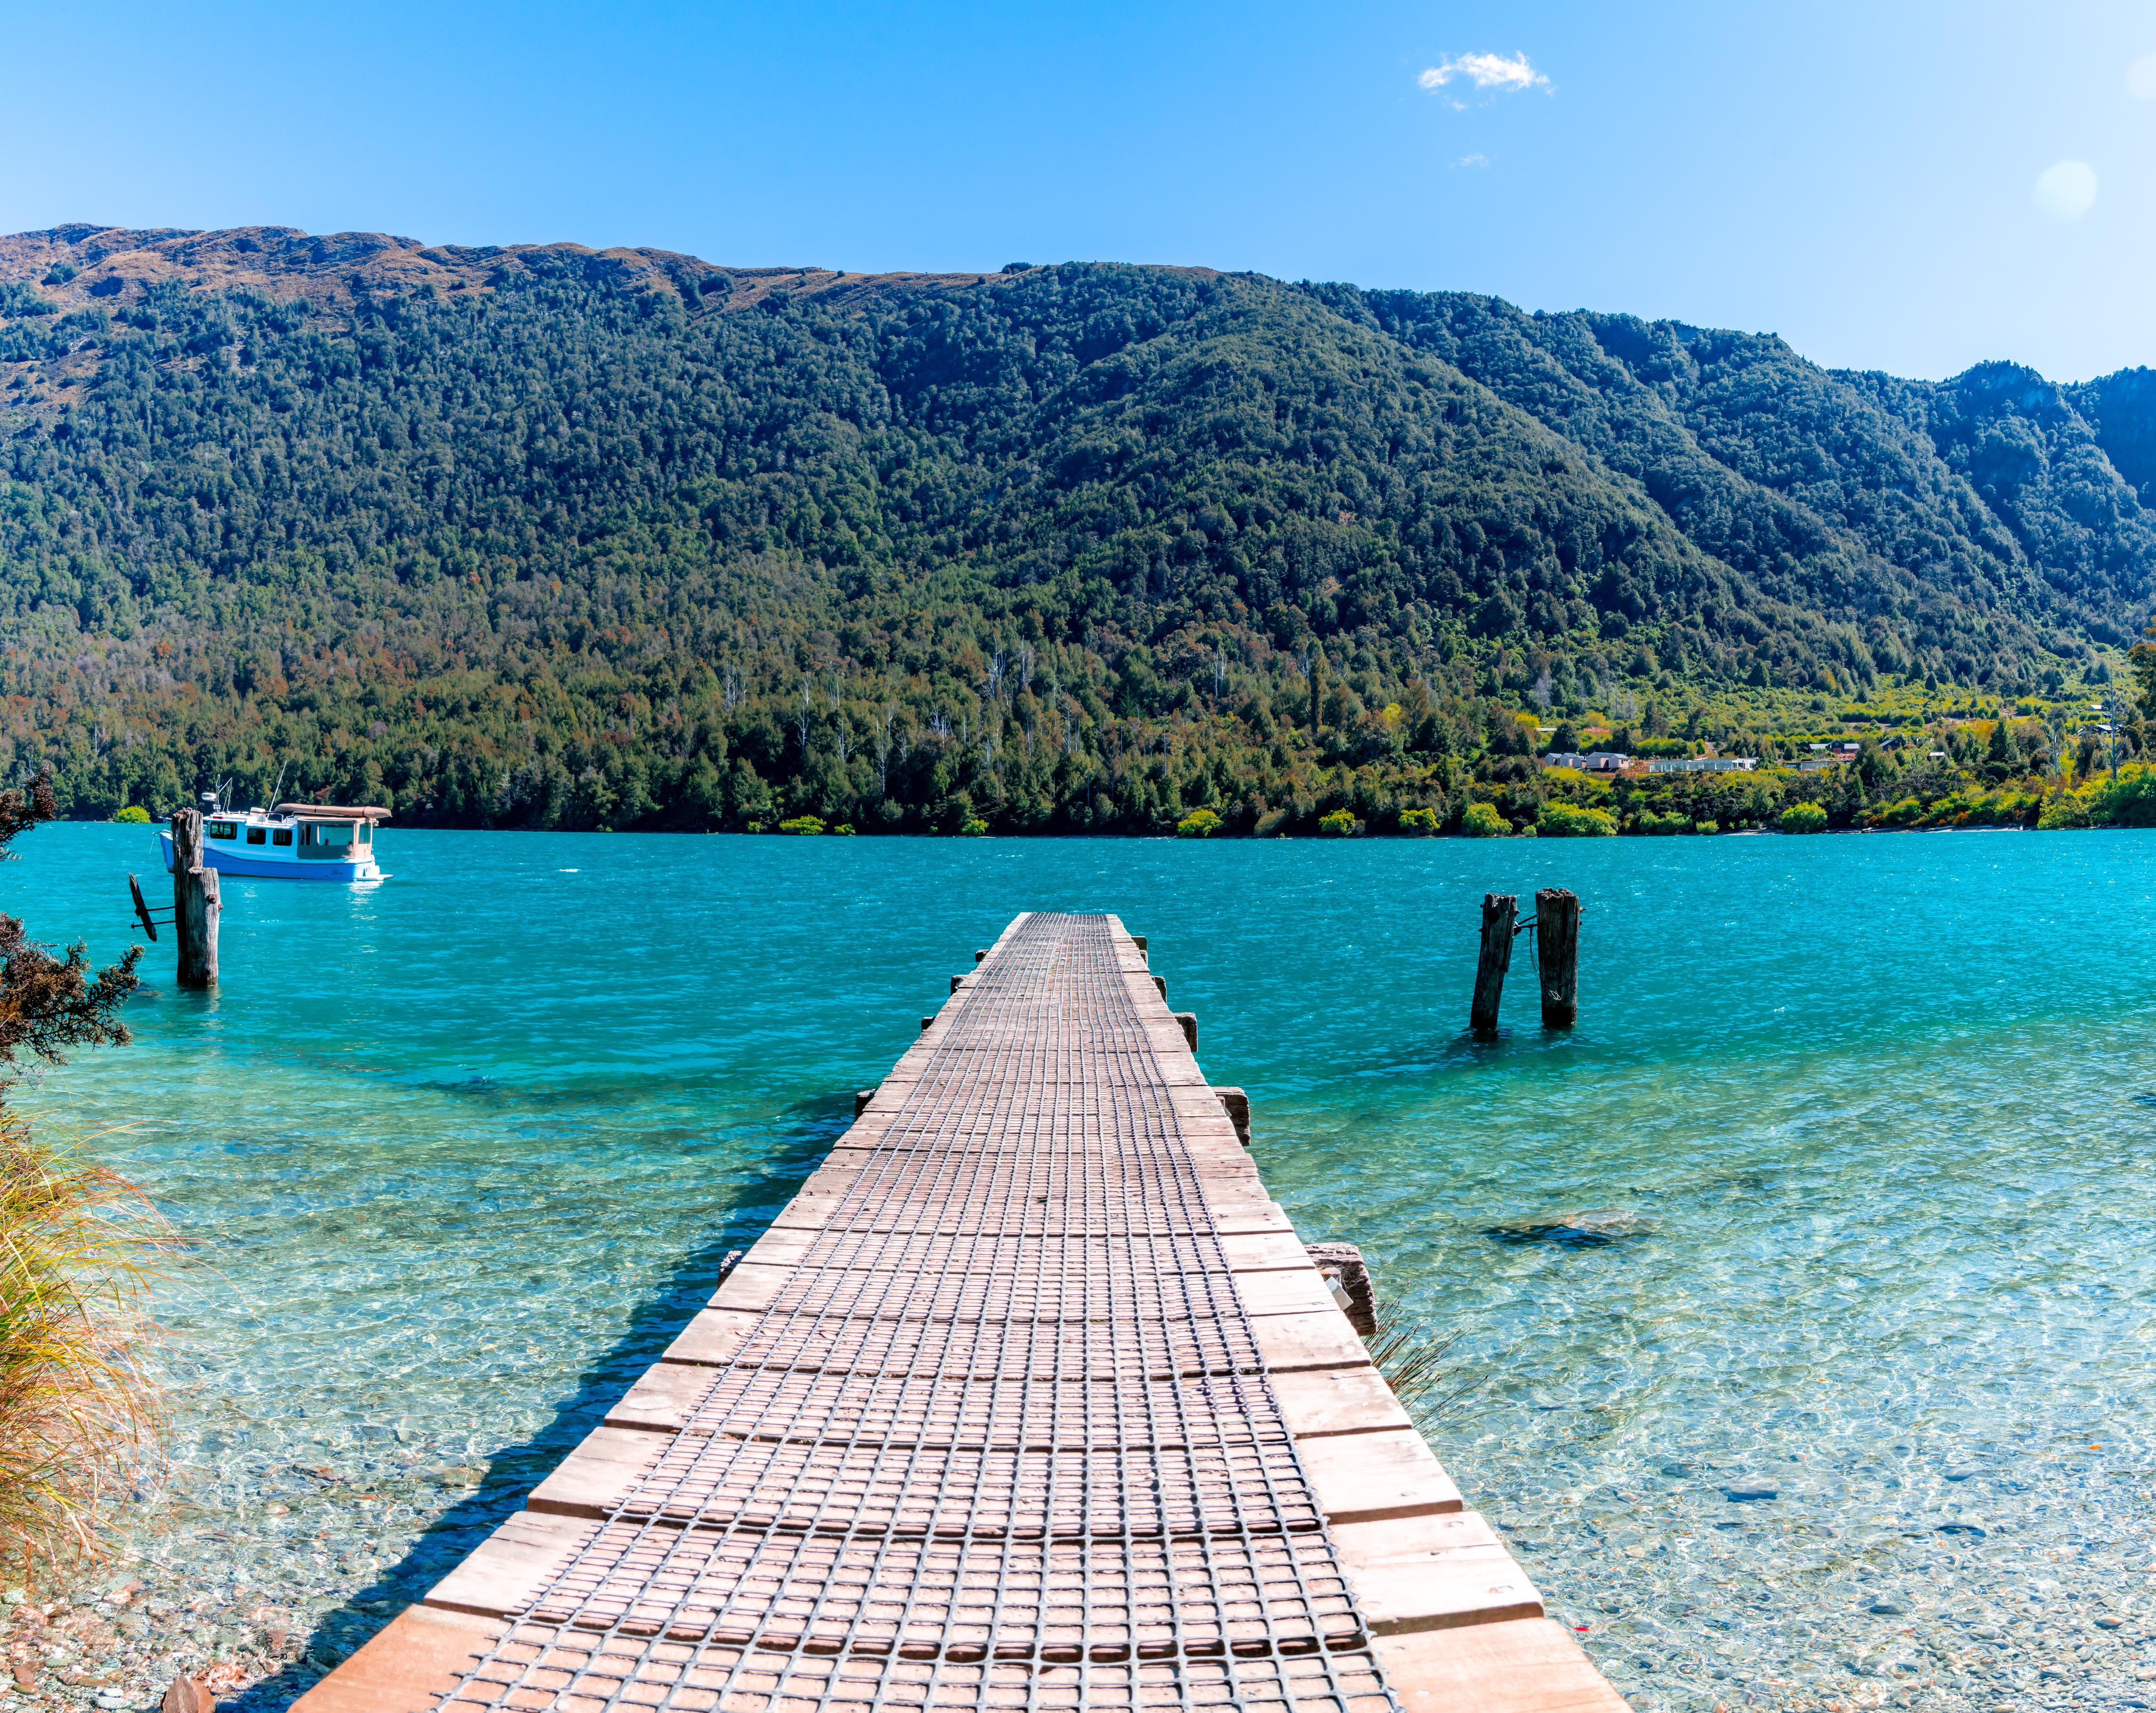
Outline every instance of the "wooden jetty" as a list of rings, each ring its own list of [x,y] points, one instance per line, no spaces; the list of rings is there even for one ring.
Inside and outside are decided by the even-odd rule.
[[[1332,1713],[1620,1713],[1624,1706],[1440,1466],[1394,1398],[1259,1175],[1134,941],[1113,916],[1029,914],[1014,921],[876,1090],[830,1155],[667,1351],[506,1524],[298,1704],[307,1713],[635,1709],[808,1713],[808,1709],[1242,1708]]]

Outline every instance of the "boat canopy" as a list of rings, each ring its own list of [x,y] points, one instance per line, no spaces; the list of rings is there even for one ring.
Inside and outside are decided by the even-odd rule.
[[[385,808],[373,806],[343,806],[288,802],[276,805],[275,813],[315,819],[379,821],[389,819],[391,812]]]

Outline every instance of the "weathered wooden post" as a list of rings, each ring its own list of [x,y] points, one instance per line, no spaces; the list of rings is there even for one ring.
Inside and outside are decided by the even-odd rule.
[[[1194,1054],[1198,1051],[1199,1038],[1199,1027],[1196,1014],[1190,1013],[1173,1013],[1173,1018],[1182,1030],[1189,1050]]]
[[[203,864],[203,818],[199,809],[181,809],[173,814],[171,828],[173,848],[174,923],[178,944],[177,982],[182,988],[206,989],[218,984],[218,928],[220,907],[218,871]]]
[[[1306,1253],[1317,1267],[1327,1287],[1358,1336],[1369,1336],[1377,1332],[1373,1281],[1358,1246],[1342,1243],[1306,1244]]]
[[[1509,967],[1517,909],[1517,895],[1486,894],[1483,901],[1481,946],[1472,1002],[1471,1025],[1475,1033],[1487,1036],[1496,1033],[1503,983]]]
[[[1575,1023],[1577,1008],[1577,961],[1579,901],[1574,894],[1564,889],[1543,889],[1537,893],[1537,951],[1542,993],[1542,1013],[1544,1028],[1568,1028]]]

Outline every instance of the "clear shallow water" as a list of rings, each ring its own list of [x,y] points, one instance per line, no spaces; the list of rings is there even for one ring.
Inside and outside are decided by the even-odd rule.
[[[177,993],[168,946],[153,948],[131,1049],[84,1056],[27,1100],[85,1129],[124,1122],[98,1149],[152,1191],[199,1248],[165,1307],[183,1403],[176,1469],[143,1546],[148,1632],[111,1648],[255,1662],[273,1629],[300,1659],[246,1698],[276,1708],[464,1552],[578,1437],[692,1310],[719,1259],[767,1221],[963,968],[1019,908],[1111,909],[1147,935],[1176,1007],[1198,1012],[1208,1074],[1250,1090],[1258,1162],[1306,1237],[1361,1243],[1386,1291],[1447,1332],[1466,1397],[1431,1424],[1440,1456],[1638,1707],[2134,1705],[2156,1689],[2151,1366],[2155,1358],[2156,836],[1975,834],[1568,843],[928,842],[392,833],[381,846],[393,879],[369,891],[244,881],[228,889],[219,996]],[[1558,884],[1583,896],[1581,1028],[1545,1038],[1517,963],[1499,1044],[1462,1038],[1481,893]],[[123,873],[156,866],[142,829],[41,828],[0,877],[0,907],[108,957],[128,941]],[[1588,1209],[1606,1244],[1516,1240]]]

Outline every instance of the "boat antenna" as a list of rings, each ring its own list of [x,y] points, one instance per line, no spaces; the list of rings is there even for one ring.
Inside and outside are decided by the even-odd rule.
[[[281,795],[282,779],[289,767],[289,758],[281,766],[268,804],[264,806],[273,810]]]

